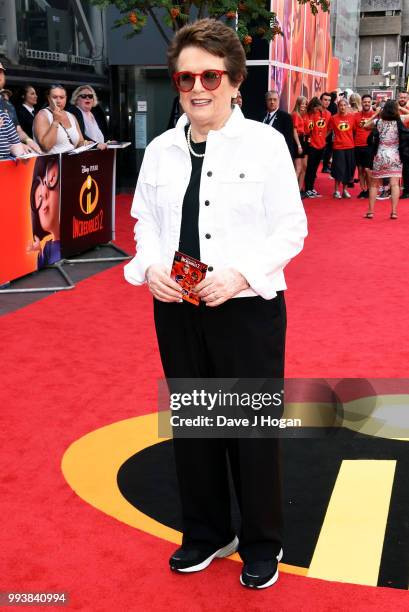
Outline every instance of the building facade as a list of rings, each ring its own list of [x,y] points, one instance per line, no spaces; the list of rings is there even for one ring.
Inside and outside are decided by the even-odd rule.
[[[339,86],[343,89],[349,88],[360,93],[372,93],[385,92],[394,97],[398,89],[406,89],[409,70],[409,0],[334,0],[331,4],[332,15],[331,22],[331,32],[333,40],[334,54],[340,59]]]
[[[62,82],[69,90],[87,82],[96,88],[100,96],[104,97],[108,106],[109,84],[109,72],[106,49],[106,26],[104,13],[84,0],[0,0],[0,60],[7,68],[7,87],[13,90],[26,83],[32,83],[40,91],[53,82]]]

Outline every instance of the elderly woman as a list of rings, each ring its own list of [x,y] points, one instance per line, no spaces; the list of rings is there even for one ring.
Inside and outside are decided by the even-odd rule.
[[[103,132],[104,126],[99,124],[92,111],[98,104],[98,99],[95,91],[90,85],[84,85],[77,88],[73,93],[71,97],[72,112],[76,117],[85,139],[91,141],[102,144],[105,140]]]
[[[138,181],[131,213],[138,220],[135,226],[137,255],[125,268],[125,278],[135,286],[146,282],[154,298],[154,313],[157,336],[164,371],[167,378],[283,378],[286,319],[284,297],[284,267],[302,248],[306,230],[306,220],[290,155],[283,136],[265,124],[245,119],[239,107],[231,105],[246,74],[245,54],[236,33],[219,21],[204,19],[185,26],[175,35],[168,52],[169,67],[185,113],[174,128],[155,139],[147,148]],[[206,568],[214,558],[227,556],[237,549],[244,563],[241,578],[242,585],[255,588],[270,587],[278,578],[278,561],[282,558],[280,486],[278,440],[273,438],[173,438],[182,513],[183,533],[182,546],[170,558],[170,569],[181,572],[194,572]],[[181,286],[169,277],[175,250],[208,264],[207,276],[195,288],[201,301],[199,307],[181,299]],[[231,523],[227,454],[229,459],[241,513],[241,531],[236,535]]]
[[[71,113],[65,110],[67,99],[67,93],[65,88],[60,84],[52,84],[49,90],[48,97],[48,107],[43,109],[36,115],[33,125],[33,131],[35,139],[45,153],[62,153],[73,150],[78,147],[84,145],[84,139],[77,120]]]

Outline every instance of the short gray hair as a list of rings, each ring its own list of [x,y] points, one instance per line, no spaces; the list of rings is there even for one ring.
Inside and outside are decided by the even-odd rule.
[[[277,94],[278,97],[280,97],[280,95],[278,91],[276,90],[270,90],[266,92],[265,96],[266,100],[270,95],[275,94]]]

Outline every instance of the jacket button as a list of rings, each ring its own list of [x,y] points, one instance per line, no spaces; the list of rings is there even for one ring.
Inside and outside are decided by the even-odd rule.
[[[211,177],[212,175],[212,171],[208,171],[207,174],[208,177]]]
[[[209,266],[208,269],[209,272],[212,272],[214,268],[212,267],[214,266]]]
[[[244,173],[240,173],[239,177],[240,175],[240,178],[244,178],[245,176],[245,174]]]
[[[206,239],[210,239],[211,238],[211,234],[207,233],[205,235]]]
[[[210,204],[211,203],[207,200],[204,202],[205,206],[209,206]]]

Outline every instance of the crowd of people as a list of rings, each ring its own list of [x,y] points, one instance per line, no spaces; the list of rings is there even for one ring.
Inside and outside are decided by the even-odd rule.
[[[352,197],[349,190],[359,181],[360,191],[357,197],[370,199],[366,219],[374,218],[375,199],[392,198],[391,219],[397,219],[398,198],[409,198],[409,160],[402,153],[402,140],[405,136],[405,124],[409,119],[409,93],[401,91],[396,101],[380,97],[373,101],[371,94],[360,95],[353,92],[325,92],[308,100],[305,96],[298,96],[291,114],[281,109],[279,92],[272,90],[266,93],[266,114],[262,120],[283,134],[292,157],[302,199],[320,198],[315,185],[318,170],[322,161],[322,172],[331,174],[334,181],[333,198],[339,199]],[[73,92],[69,101],[66,88],[61,84],[52,84],[47,93],[46,102],[41,108],[38,104],[39,97],[33,85],[27,84],[19,95],[6,88],[5,67],[0,62],[0,160],[32,153],[63,153],[92,142],[100,149],[106,148],[108,129],[106,118],[99,104],[95,90],[89,85],[82,85]],[[242,99],[239,90],[234,101],[241,109]],[[10,99],[21,98],[15,106]]]
[[[61,84],[52,84],[48,90],[45,104],[39,107],[38,103],[39,97],[35,88],[28,83],[19,94],[5,88],[6,82],[5,67],[0,62],[0,159],[7,159],[33,153],[46,153],[50,154],[67,152],[86,144],[96,143],[97,148],[104,149],[108,138],[108,127],[105,115],[99,104],[95,89],[89,85],[82,85],[76,88],[69,101],[66,88]],[[19,100],[15,106],[10,98]]]
[[[409,95],[406,91],[399,92],[397,101],[381,96],[374,100],[370,94],[361,95],[351,92],[325,92],[309,101],[303,95],[297,98],[291,115],[279,109],[279,95],[277,91],[268,91],[266,95],[267,113],[262,121],[282,132],[292,156],[302,199],[320,197],[314,186],[321,161],[323,173],[330,173],[334,181],[333,198],[338,199],[351,198],[350,190],[357,181],[361,187],[357,198],[369,198],[369,208],[364,218],[373,219],[375,200],[391,197],[391,219],[397,219],[397,207],[399,198],[409,198],[409,156],[406,151],[406,141],[409,137],[405,125],[409,119]]]

